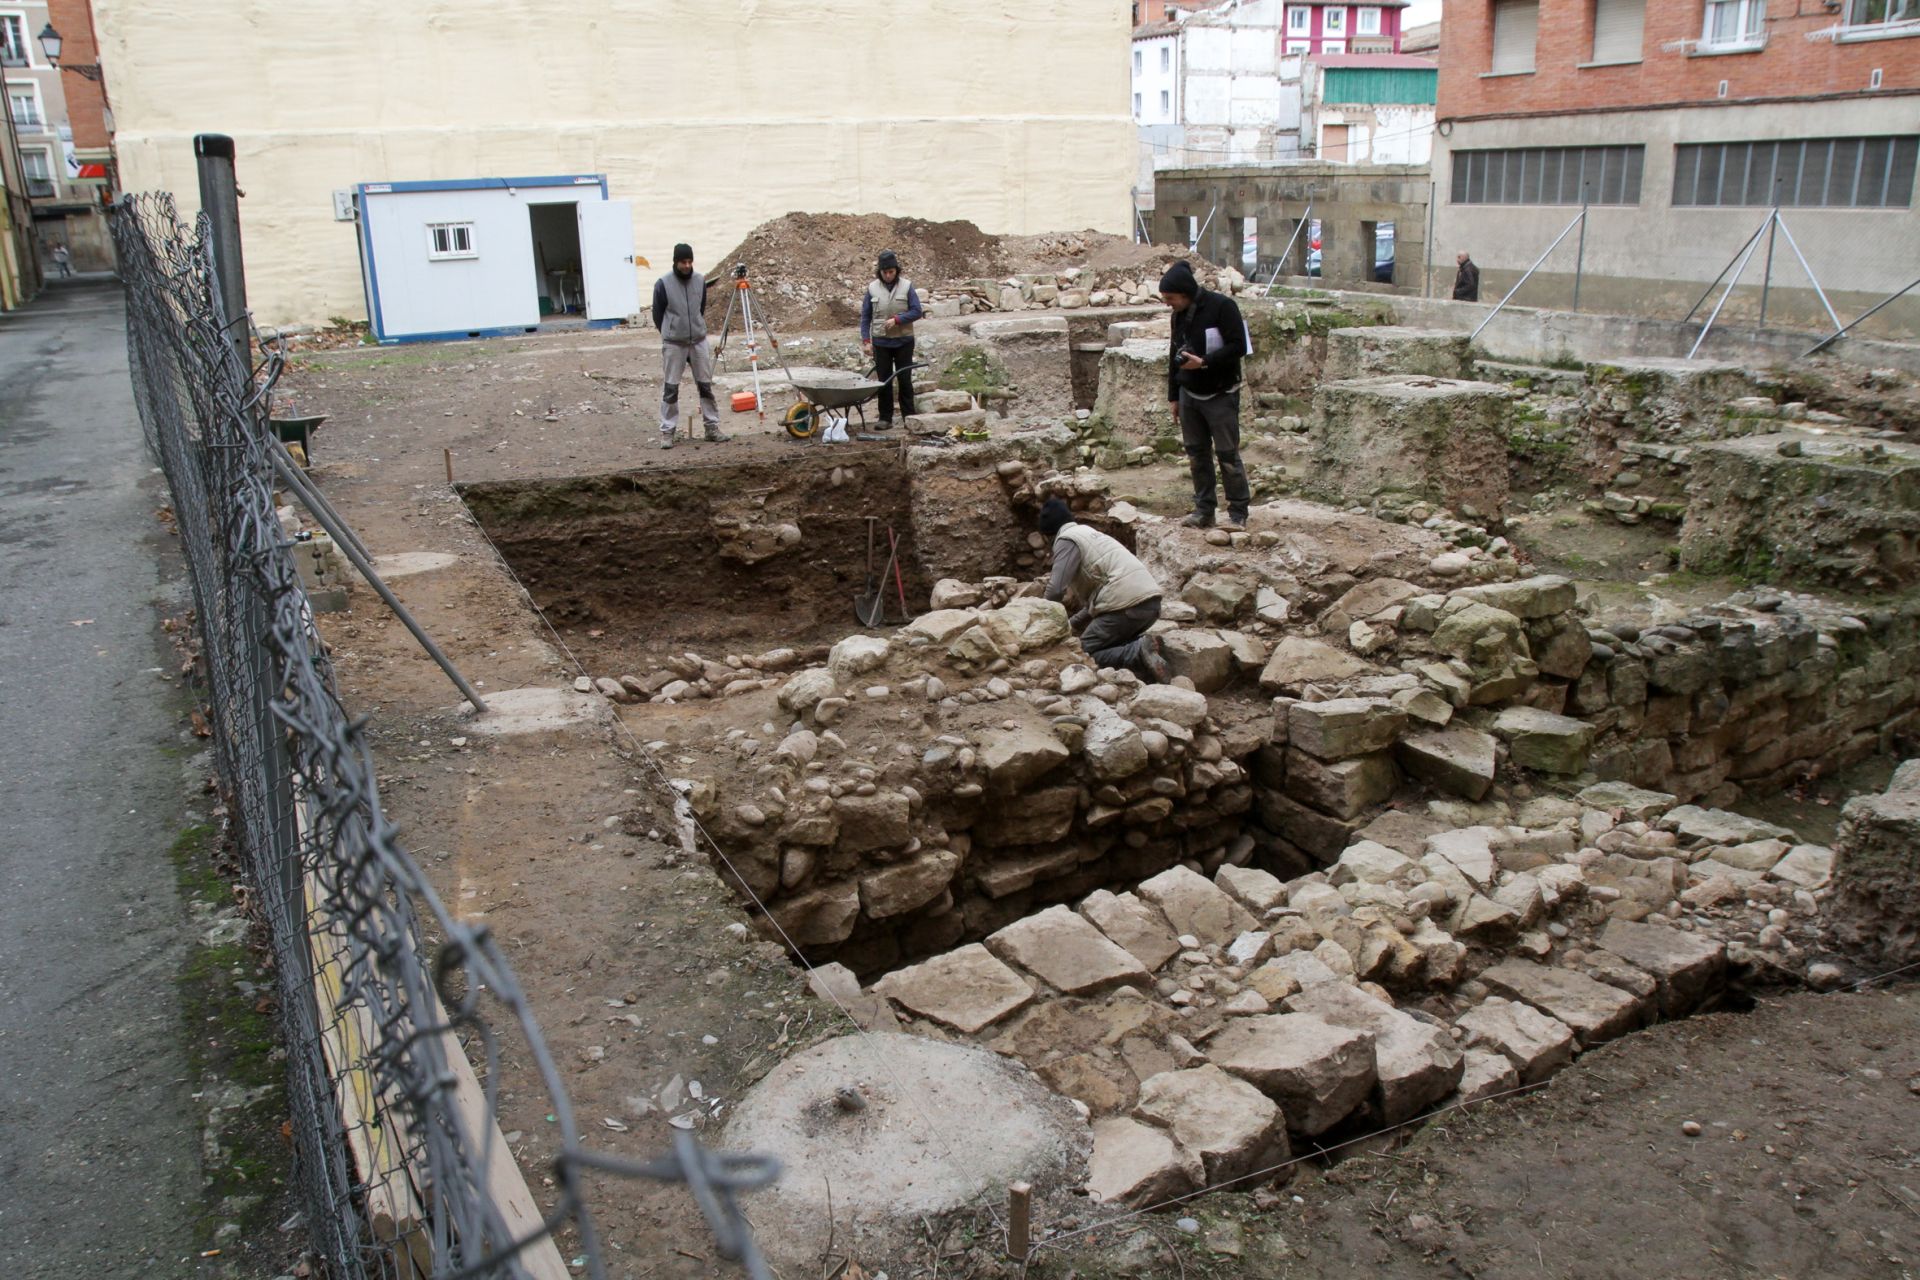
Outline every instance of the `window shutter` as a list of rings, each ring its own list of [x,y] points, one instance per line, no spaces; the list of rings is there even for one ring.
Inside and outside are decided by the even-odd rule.
[[[1538,0],[1497,0],[1494,10],[1494,33],[1491,70],[1495,74],[1529,72],[1535,70],[1535,50],[1539,9]]]
[[[1645,0],[1595,0],[1592,61],[1596,63],[1620,63],[1641,61],[1642,52]]]

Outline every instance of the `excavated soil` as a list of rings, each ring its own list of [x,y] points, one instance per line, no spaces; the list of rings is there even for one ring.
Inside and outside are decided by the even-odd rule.
[[[789,213],[757,227],[727,253],[699,258],[714,274],[741,262],[748,264],[756,291],[768,296],[774,321],[788,330],[857,324],[860,294],[871,277],[877,253],[889,248],[898,254],[904,273],[925,289],[972,278],[994,278],[1014,273],[1049,272],[1076,265],[1096,272],[1160,268],[1175,258],[1194,257],[1182,246],[1140,245],[1128,238],[1091,231],[1024,236],[993,236],[966,220],[938,222],[876,214],[853,215]]]
[[[912,534],[907,475],[896,451],[882,448],[862,451],[798,450],[786,460],[539,480],[478,482],[459,489],[470,510],[566,643],[595,673],[653,670],[670,654],[690,648],[758,650],[839,637],[855,627],[853,598],[865,590],[868,517],[875,518],[877,578],[889,562],[889,529],[899,536],[899,578],[884,582],[890,618],[900,617],[899,592],[904,587],[908,609],[923,612],[929,587]],[[773,551],[781,525],[796,531],[797,542]]]

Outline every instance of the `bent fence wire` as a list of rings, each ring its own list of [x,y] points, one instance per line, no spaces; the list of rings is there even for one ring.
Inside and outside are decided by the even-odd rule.
[[[126,291],[130,366],[141,425],[169,483],[202,638],[218,775],[270,941],[286,1047],[295,1179],[314,1244],[333,1273],[348,1277],[542,1277],[555,1273],[552,1233],[571,1222],[587,1275],[603,1275],[593,1224],[581,1197],[584,1170],[694,1180],[703,1206],[750,1256],[732,1191],[770,1178],[766,1166],[709,1160],[692,1143],[648,1167],[583,1150],[567,1096],[514,976],[488,930],[451,915],[384,819],[362,723],[345,712],[274,504],[267,401],[283,363],[273,343],[260,343],[257,367],[247,368],[230,334],[248,319],[224,315],[205,218],[183,224],[169,194],[124,198],[110,219]],[[504,1052],[538,1071],[562,1145],[553,1166],[554,1204],[544,1213],[523,1196],[494,1120]],[[480,1054],[479,1084],[465,1066],[466,1045]],[[443,939],[429,959],[427,932]]]

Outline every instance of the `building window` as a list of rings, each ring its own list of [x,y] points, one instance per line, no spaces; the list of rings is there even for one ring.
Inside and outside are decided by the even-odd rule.
[[[1170,113],[1170,92],[1167,90],[1161,90],[1159,95],[1160,101],[1160,109],[1163,117]]]
[[[1638,63],[1642,58],[1643,31],[1646,0],[1594,0],[1594,18],[1591,60],[1593,64]]]
[[[1346,53],[1346,42],[1340,38],[1322,40],[1321,54],[1338,55]]]
[[[1311,9],[1303,6],[1290,6],[1287,10],[1287,34],[1297,36],[1305,36],[1310,34],[1311,26]]]
[[[32,83],[7,85],[8,104],[13,124],[18,128],[39,130],[44,129],[45,119],[41,109],[37,85]]]
[[[1356,34],[1363,36],[1377,36],[1381,34],[1381,9],[1377,6],[1362,6],[1357,9],[1356,20]]]
[[[1538,0],[1496,0],[1494,7],[1493,42],[1490,75],[1529,73],[1535,71],[1535,49],[1538,26],[1539,8]]]
[[[1920,138],[1909,136],[1683,144],[1675,147],[1674,206],[1906,208],[1911,206]]]
[[[1759,48],[1765,44],[1765,0],[1709,0],[1705,7],[1705,17],[1700,46],[1705,51]]]
[[[1333,5],[1322,7],[1322,36],[1344,36],[1346,32],[1346,10],[1344,6]]]
[[[1453,152],[1450,191],[1454,204],[1637,205],[1640,201],[1644,146],[1620,146],[1468,150]]]
[[[1132,94],[1132,100],[1133,114],[1136,120],[1140,117],[1142,106],[1142,96],[1138,91]]]
[[[30,64],[30,48],[27,42],[27,31],[24,16],[17,14],[0,14],[0,64],[22,67]]]
[[[1310,42],[1303,40],[1288,40],[1285,45],[1284,56],[1298,56],[1310,52]]]
[[[1170,48],[1163,46],[1160,50],[1160,69],[1163,73],[1170,71]]]
[[[1903,27],[1920,34],[1920,0],[1846,0],[1845,24],[1850,28],[1888,28]]]
[[[1133,52],[1133,68],[1135,75],[1141,74],[1143,67],[1143,56],[1141,50],[1135,49]]]
[[[468,258],[478,257],[474,246],[473,227],[472,222],[452,223],[428,224],[429,238],[429,258],[433,260]]]
[[[51,155],[47,148],[21,148],[20,155],[23,171],[30,198],[47,198],[58,194],[53,177]]]

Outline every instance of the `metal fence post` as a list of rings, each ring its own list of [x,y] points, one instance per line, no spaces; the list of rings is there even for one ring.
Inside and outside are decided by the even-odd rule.
[[[1576,268],[1571,309],[1575,313],[1579,313],[1584,264],[1584,247],[1587,236],[1587,228],[1589,205],[1583,202],[1580,218],[1580,232],[1577,240],[1576,259]]]
[[[194,139],[201,207],[209,220],[212,254],[219,292],[226,313],[225,322],[232,330],[230,335],[243,369],[252,369],[250,338],[245,318],[247,312],[243,254],[238,209],[238,192],[234,161],[236,148],[232,138],[221,134],[199,134]]]
[[[1777,206],[1767,223],[1767,240],[1765,252],[1762,288],[1757,326],[1757,330],[1764,330],[1765,326],[1769,300],[1771,275],[1771,267],[1779,221],[1779,216]]]

